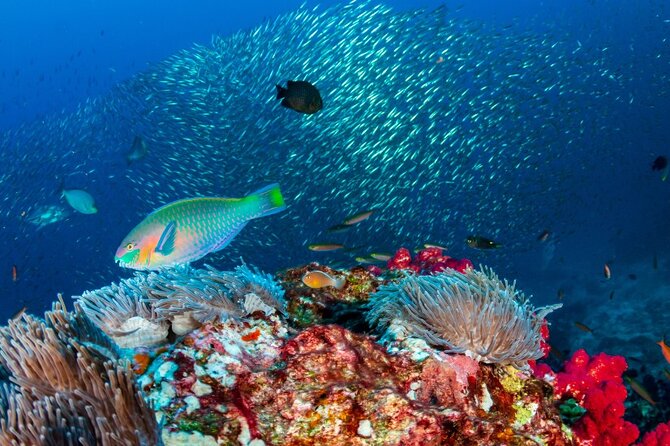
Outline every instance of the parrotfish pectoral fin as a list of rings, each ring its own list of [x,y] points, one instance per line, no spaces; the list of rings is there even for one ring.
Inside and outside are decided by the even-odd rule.
[[[164,256],[169,255],[173,251],[175,247],[176,227],[176,221],[170,221],[166,226],[156,246],[155,251],[159,253]]]
[[[285,203],[278,184],[274,183],[260,189],[245,198],[247,200],[257,201],[258,211],[257,216],[268,216],[283,211],[286,207]]]

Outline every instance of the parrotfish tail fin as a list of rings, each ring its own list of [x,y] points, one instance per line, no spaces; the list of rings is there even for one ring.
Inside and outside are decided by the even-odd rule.
[[[340,290],[345,287],[346,282],[346,278],[344,277],[340,277],[342,278],[335,279],[335,282],[334,287],[339,290]]]
[[[258,211],[258,216],[268,216],[283,211],[286,207],[285,203],[278,184],[274,183],[256,191],[245,199],[257,201]]]
[[[277,100],[285,97],[287,89],[283,88],[281,85],[277,84],[276,86],[277,92]]]

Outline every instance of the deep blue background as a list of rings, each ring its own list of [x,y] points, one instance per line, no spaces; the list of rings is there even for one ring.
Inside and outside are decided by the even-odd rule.
[[[549,29],[575,49],[582,45],[593,50],[607,52],[614,64],[611,75],[625,81],[624,99],[616,109],[603,107],[602,114],[619,117],[610,124],[618,132],[596,131],[592,145],[611,146],[616,156],[603,157],[587,184],[574,184],[574,188],[591,195],[601,204],[596,208],[574,208],[574,214],[561,216],[546,224],[558,233],[567,219],[580,221],[580,231],[563,235],[556,253],[557,267],[549,271],[538,271],[537,258],[543,254],[536,249],[520,255],[514,273],[523,288],[532,291],[541,303],[553,302],[559,285],[574,295],[585,288],[602,305],[610,289],[602,277],[603,261],[611,261],[617,277],[634,273],[647,283],[644,289],[654,290],[659,279],[667,283],[668,277],[648,278],[652,255],[657,251],[662,263],[661,274],[668,274],[670,243],[670,182],[663,183],[648,168],[656,155],[669,154],[670,78],[668,71],[670,24],[670,6],[668,1],[586,0],[553,1],[511,0],[445,2],[452,17],[544,31]],[[298,8],[302,1],[186,2],[167,1],[63,2],[6,0],[0,4],[0,131],[35,120],[46,113],[73,109],[84,99],[105,94],[113,86],[170,55],[196,44],[208,45],[213,34],[228,35]],[[130,224],[121,206],[113,211],[107,208],[97,215],[46,228],[12,252],[0,252],[0,290],[4,295],[0,316],[4,319],[26,303],[37,313],[51,301],[56,290],[75,295],[100,278],[78,278],[75,264],[53,264],[41,271],[30,270],[44,251],[50,259],[60,250],[72,251],[71,240],[62,234],[82,234],[111,222],[112,228],[94,240],[108,240],[111,247]],[[399,10],[439,6],[442,1],[385,1]],[[92,191],[100,202],[111,201],[116,192],[113,187]],[[573,308],[562,316],[571,324],[574,319],[587,320],[589,316]],[[10,282],[10,265],[17,264],[24,282]],[[116,271],[109,253],[99,259],[102,269]],[[21,192],[21,188],[1,191],[4,201]],[[335,1],[307,1],[306,5],[333,5]],[[668,327],[651,327],[658,339]],[[579,170],[579,158],[565,160]],[[479,255],[462,249],[454,255]],[[582,312],[589,304],[573,303]],[[87,243],[94,238],[88,235],[78,241]],[[632,298],[644,298],[641,292],[631,293]],[[105,245],[89,249],[110,251]],[[579,155],[589,156],[587,145]],[[481,255],[476,260],[486,262],[487,258]],[[622,305],[618,300],[608,305]]]
[[[209,44],[212,34],[228,35],[238,30],[246,29],[299,7],[303,2],[296,0],[278,2],[257,0],[238,2],[203,0],[194,3],[170,0],[122,1],[83,1],[57,2],[46,0],[6,0],[0,6],[0,130],[34,119],[45,113],[70,109],[87,97],[103,94],[112,86],[181,49],[189,48],[194,43]],[[547,23],[562,26],[568,31],[585,40],[592,34],[601,34],[601,42],[625,50],[625,46],[643,37],[647,10],[622,0],[610,2],[574,0],[564,2],[523,0],[512,2],[498,2],[494,0],[443,2],[431,0],[409,1],[391,0],[384,2],[398,9],[433,8],[445,3],[452,13],[467,18],[500,23],[522,22],[526,27],[531,20],[540,29]],[[309,0],[305,5],[326,7],[339,2]]]

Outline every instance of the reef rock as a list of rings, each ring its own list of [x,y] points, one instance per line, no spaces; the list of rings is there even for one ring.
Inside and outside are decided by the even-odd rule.
[[[171,349],[159,356],[138,380],[163,422],[163,439],[166,445],[186,444],[299,445],[416,445],[547,444],[556,445],[571,444],[564,432],[560,417],[551,400],[551,387],[542,381],[509,367],[481,364],[463,355],[451,355],[435,350],[420,340],[396,344],[392,354],[369,336],[354,333],[337,325],[313,326],[292,337],[277,315],[269,317],[258,312],[249,318],[205,325],[188,335]]]

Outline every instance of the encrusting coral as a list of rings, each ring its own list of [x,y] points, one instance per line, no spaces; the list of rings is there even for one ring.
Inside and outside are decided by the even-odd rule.
[[[490,270],[477,271],[469,268],[462,272],[447,268],[438,274],[427,276],[408,276],[399,282],[383,286],[370,298],[368,320],[375,326],[390,326],[391,331],[400,329],[416,337],[424,339],[433,345],[447,348],[450,352],[463,353],[479,361],[490,363],[511,364],[521,368],[527,367],[527,361],[541,358],[544,354],[539,346],[542,340],[541,331],[546,315],[561,305],[533,308],[522,293],[515,289],[515,285],[501,280]]]
[[[515,445],[630,444],[638,434],[635,426],[623,420],[622,358],[576,353],[564,372],[556,373],[534,361],[549,352],[547,314],[558,306],[533,308],[523,294],[488,270],[474,270],[468,260],[448,258],[437,248],[428,248],[412,258],[407,250],[399,250],[384,269],[372,265],[343,271],[312,263],[280,273],[280,282],[245,264],[230,272],[184,267],[138,274],[113,286],[82,294],[71,313],[58,301],[42,321],[26,314],[0,330],[0,374],[10,381],[0,388],[0,444],[13,446],[76,445],[274,445]],[[301,281],[305,271],[319,270],[346,278],[345,287],[312,289]],[[158,344],[125,342],[138,331],[123,323],[135,317],[166,330],[154,335]],[[661,444],[668,435],[666,424],[644,437],[644,445]],[[386,331],[381,343],[371,334],[367,321]],[[307,314],[303,306],[310,301],[317,310]],[[616,444],[606,431],[616,427]],[[536,376],[525,371],[531,366]]]
[[[82,309],[75,309],[74,313],[67,312],[62,301],[54,304],[53,309],[45,314],[45,321],[26,314],[19,319],[10,321],[0,332],[0,361],[10,376],[11,385],[5,385],[2,394],[2,418],[0,422],[0,444],[29,446],[58,445],[110,446],[115,445],[136,446],[161,444],[158,427],[152,412],[137,387],[127,361],[116,361],[105,356],[112,351],[103,344],[99,348],[84,340],[105,338],[103,333],[74,333],[81,325]],[[96,330],[92,324],[86,324],[87,329]]]

